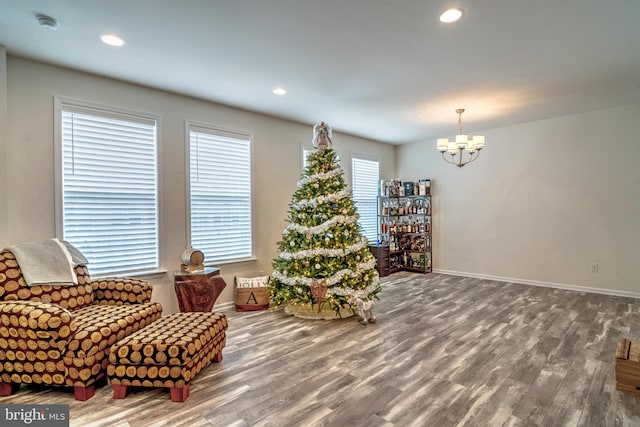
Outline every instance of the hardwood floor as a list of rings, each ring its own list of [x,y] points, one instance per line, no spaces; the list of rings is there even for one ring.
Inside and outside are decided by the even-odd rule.
[[[228,311],[229,327],[223,362],[206,367],[191,385],[190,395],[185,403],[170,403],[168,391],[159,389],[135,389],[125,400],[112,400],[109,385],[99,389],[88,402],[74,402],[72,393],[62,390],[22,388],[17,395],[0,399],[0,403],[70,403],[71,426],[500,426],[640,426],[640,395],[615,391],[615,347],[620,336],[640,340],[640,300],[436,274],[397,273],[383,280],[384,287],[376,306],[377,324],[362,326],[355,318],[333,321],[304,320],[285,315],[282,311],[243,312]]]

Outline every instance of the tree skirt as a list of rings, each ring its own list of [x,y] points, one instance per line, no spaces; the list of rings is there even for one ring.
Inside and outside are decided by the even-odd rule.
[[[344,307],[340,309],[340,316],[333,310],[324,306],[319,314],[317,305],[288,305],[284,307],[284,312],[299,318],[315,320],[337,320],[351,317],[355,315],[354,311],[349,307]]]

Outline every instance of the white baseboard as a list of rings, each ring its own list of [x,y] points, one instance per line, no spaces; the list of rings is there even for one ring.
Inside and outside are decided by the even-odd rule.
[[[220,303],[215,305],[214,311],[224,311],[229,310],[235,307],[233,301],[229,301],[229,302]]]
[[[559,283],[538,281],[525,279],[496,276],[473,273],[454,271],[439,269],[434,269],[433,272],[435,273],[459,276],[484,279],[502,282],[507,282],[546,287],[573,291],[593,293],[634,298],[640,299],[640,292],[635,292],[580,286]]]

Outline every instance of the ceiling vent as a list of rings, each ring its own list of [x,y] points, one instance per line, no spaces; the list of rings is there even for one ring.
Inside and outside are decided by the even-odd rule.
[[[46,15],[38,14],[36,17],[39,24],[43,27],[49,30],[56,30],[58,26],[58,21],[51,17]]]

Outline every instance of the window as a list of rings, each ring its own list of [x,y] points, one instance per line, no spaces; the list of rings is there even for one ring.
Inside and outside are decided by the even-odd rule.
[[[204,252],[206,260],[219,263],[253,258],[252,219],[251,139],[250,135],[198,125],[188,124],[189,140],[189,154],[190,240],[191,246]]]
[[[91,274],[95,276],[114,274],[154,271],[159,269],[157,149],[157,119],[149,116],[119,112],[66,101],[56,100],[56,112],[60,118],[59,141],[56,146],[58,163],[57,181],[59,206],[57,210],[58,235],[72,243],[88,258]]]
[[[308,155],[312,153],[314,149],[314,147],[306,145],[302,145],[302,168],[303,172],[304,170],[307,166],[307,159]]]
[[[361,226],[364,236],[372,243],[377,242],[377,201],[379,178],[379,161],[376,159],[355,155],[352,158],[352,175],[353,197],[360,216],[359,225]]]

